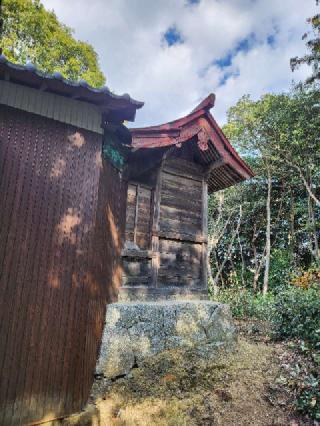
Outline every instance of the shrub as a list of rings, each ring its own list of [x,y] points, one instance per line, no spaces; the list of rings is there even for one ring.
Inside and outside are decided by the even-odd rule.
[[[276,336],[280,338],[295,338],[305,340],[311,347],[320,349],[320,288],[317,284],[306,289],[298,287],[291,287],[279,292],[275,300],[274,307],[274,314],[272,318],[272,325]]]
[[[216,300],[222,303],[226,303],[230,305],[233,316],[237,318],[253,318],[267,320],[271,318],[273,310],[274,297],[271,293],[265,296],[259,295],[261,294],[256,295],[248,289],[236,286],[235,286],[224,289],[221,289],[218,294]]]
[[[272,252],[270,267],[269,276],[269,288],[273,291],[279,291],[284,283],[288,282],[292,273],[293,269],[293,260],[292,255],[290,251],[286,249],[273,249]]]
[[[274,306],[274,315],[272,319],[272,326],[276,337],[283,339],[289,338],[298,340],[300,351],[312,360],[303,370],[299,374],[301,383],[298,391],[296,403],[298,410],[316,420],[320,420],[320,376],[319,372],[320,350],[320,287],[317,281],[319,275],[309,271],[298,276],[291,282],[294,285],[282,291],[277,295]]]
[[[298,410],[316,420],[320,420],[320,380],[319,375],[317,376],[311,374],[308,375],[303,384],[304,388],[298,396],[296,403]]]
[[[297,287],[304,289],[307,289],[314,286],[316,284],[320,285],[320,269],[316,267],[312,267],[314,268],[311,268],[306,271],[300,271],[292,278],[290,283]]]
[[[220,302],[230,304],[233,315],[237,318],[252,318],[264,320],[269,320],[273,336],[279,339],[296,339],[294,346],[302,357],[302,364],[294,362],[292,366],[295,370],[291,385],[296,395],[296,405],[298,410],[313,419],[320,421],[320,295],[319,270],[310,270],[306,272],[301,271],[292,279],[289,286],[278,286],[273,294],[268,294],[267,296],[255,295],[250,291],[238,286],[234,286],[220,290],[217,298]]]

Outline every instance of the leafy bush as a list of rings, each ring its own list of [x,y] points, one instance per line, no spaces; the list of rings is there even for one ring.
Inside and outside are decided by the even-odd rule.
[[[319,373],[317,376],[309,374],[302,385],[306,388],[300,392],[300,394],[297,399],[296,404],[298,410],[308,415],[312,418],[316,420],[320,420],[320,380]]]
[[[320,288],[318,284],[306,289],[298,287],[290,287],[278,293],[274,305],[274,314],[272,318],[272,326],[277,337],[282,338],[295,338],[304,340],[315,349],[320,349]]]
[[[265,296],[257,295],[245,288],[235,286],[224,289],[221,289],[218,294],[216,300],[222,303],[230,304],[231,310],[234,317],[239,318],[254,318],[266,320],[270,319],[273,311],[274,297],[271,293]]]
[[[310,271],[299,276],[292,281],[294,285],[279,292],[275,299],[274,308],[274,314],[272,320],[272,327],[276,337],[282,339],[297,339],[299,344],[299,349],[304,355],[312,361],[305,365],[305,369],[298,374],[299,381],[301,381],[297,395],[296,405],[298,410],[316,420],[320,420],[320,375],[319,371],[320,361],[320,286],[314,278],[318,278],[318,275]]]
[[[293,269],[293,261],[292,254],[289,250],[285,249],[273,249],[271,259],[269,275],[269,288],[273,291],[278,291],[282,287],[284,283],[288,282]]]
[[[303,289],[307,289],[314,286],[316,284],[320,285],[320,270],[317,266],[309,268],[307,271],[302,270],[297,273],[291,280],[291,284],[295,286]]]
[[[271,326],[271,332],[277,339],[291,339],[295,340],[294,346],[296,349],[295,353],[302,358],[299,362],[293,362],[292,367],[294,373],[289,386],[295,395],[295,403],[298,410],[313,419],[320,421],[320,299],[319,271],[312,270],[299,273],[291,280],[291,286],[278,286],[275,292],[266,296],[256,295],[244,288],[235,286],[220,290],[217,300],[221,302],[230,304],[233,316],[237,318],[250,318],[268,320]]]

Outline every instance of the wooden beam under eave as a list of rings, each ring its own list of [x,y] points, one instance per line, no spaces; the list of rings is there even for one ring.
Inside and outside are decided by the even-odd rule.
[[[220,159],[214,162],[207,167],[205,171],[205,175],[208,178],[212,171],[227,164],[227,163],[226,159],[222,158],[220,158]]]
[[[126,180],[130,180],[134,179],[143,174],[159,166],[162,162],[163,152],[158,152],[146,150],[140,150],[139,153],[142,156],[137,155],[133,158],[129,156],[128,162],[123,172],[123,178]]]
[[[201,125],[207,132],[212,142],[219,154],[225,161],[231,167],[241,176],[245,179],[247,179],[253,176],[253,173],[243,160],[240,157],[230,143],[226,138],[221,130],[216,123],[212,116],[208,112],[206,118],[202,117],[198,120]]]

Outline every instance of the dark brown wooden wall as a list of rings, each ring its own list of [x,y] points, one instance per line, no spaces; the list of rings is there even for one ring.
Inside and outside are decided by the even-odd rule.
[[[163,171],[162,176],[161,202],[160,205],[160,232],[162,232],[168,237],[179,238],[188,240],[189,239],[193,240],[197,237],[202,237],[202,181],[194,180],[184,176],[179,176]]]
[[[127,182],[122,179],[120,172],[113,167],[109,162],[103,159],[103,167],[101,171],[95,233],[94,240],[94,247],[92,252],[94,268],[97,274],[98,281],[104,283],[104,288],[107,293],[106,298],[107,303],[112,303],[118,301],[118,294],[122,279],[122,267],[121,254],[123,247],[125,237],[126,213]],[[98,340],[99,340],[102,329],[99,332]]]
[[[108,163],[101,164],[101,136],[28,113],[6,107],[0,106],[0,379],[0,425],[23,424],[40,420],[54,418],[80,409],[86,402],[91,386],[104,319],[106,303],[116,298],[116,286],[120,283],[119,259],[122,237],[118,227],[124,227],[124,218],[117,214],[126,207],[118,174]]]
[[[149,189],[144,187],[141,176],[139,185],[130,182],[128,187],[126,229],[126,249],[123,255],[123,291],[131,288],[140,297],[140,289],[150,296],[155,290],[158,295],[165,294],[167,290],[174,291],[200,289],[205,291],[207,284],[206,270],[207,240],[207,188],[202,168],[189,159],[173,157],[165,159],[157,171],[158,177],[154,186]]]
[[[203,209],[203,193],[202,189],[203,179],[195,164],[178,158],[173,158],[166,161],[163,166],[161,185],[160,216],[159,221],[159,246],[160,258],[158,274],[158,287],[172,286],[189,288],[203,286],[202,244],[200,242],[203,236],[203,225],[202,221]]]

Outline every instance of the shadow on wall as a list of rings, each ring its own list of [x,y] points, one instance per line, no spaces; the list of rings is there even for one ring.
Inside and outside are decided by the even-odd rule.
[[[0,401],[0,424],[21,424],[63,415],[79,410],[85,404],[90,391],[105,314],[106,304],[116,299],[121,272],[118,264],[121,248],[121,240],[117,232],[121,226],[119,212],[125,211],[121,193],[123,185],[116,170],[101,160],[101,136],[87,131],[79,132],[72,127],[61,123],[9,108],[1,109],[0,120],[0,194],[2,207],[0,211],[0,290],[1,294],[0,323]]]

